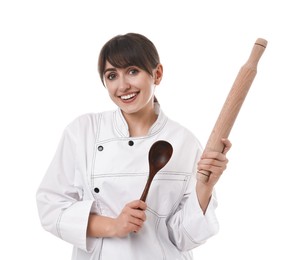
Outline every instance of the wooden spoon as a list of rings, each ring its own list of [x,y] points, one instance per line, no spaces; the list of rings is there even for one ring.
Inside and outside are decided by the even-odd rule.
[[[164,141],[160,140],[160,141],[155,142],[151,147],[148,154],[149,168],[149,174],[148,179],[143,192],[140,199],[141,200],[145,202],[151,184],[153,179],[157,172],[163,168],[168,162],[170,159],[172,155],[173,151],[172,145],[166,141]]]

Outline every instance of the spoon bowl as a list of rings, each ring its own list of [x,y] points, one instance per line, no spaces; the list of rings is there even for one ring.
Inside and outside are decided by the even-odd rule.
[[[140,199],[141,200],[145,202],[146,199],[149,191],[150,186],[154,177],[158,171],[162,169],[168,162],[170,159],[172,155],[173,151],[172,145],[166,141],[161,140],[156,142],[155,142],[151,147],[148,154],[149,168],[149,174],[148,179],[143,192]]]

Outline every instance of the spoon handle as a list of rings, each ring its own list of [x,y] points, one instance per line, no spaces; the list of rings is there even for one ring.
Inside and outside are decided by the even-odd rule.
[[[149,177],[146,184],[143,192],[140,198],[141,201],[145,202],[150,188],[151,183],[153,179],[154,178],[150,178],[150,175]]]

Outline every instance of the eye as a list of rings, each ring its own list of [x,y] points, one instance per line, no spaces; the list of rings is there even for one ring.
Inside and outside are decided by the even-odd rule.
[[[128,71],[129,74],[131,75],[135,75],[139,73],[139,70],[135,68],[130,68]]]
[[[112,80],[116,78],[116,73],[110,72],[112,73],[107,74],[106,77],[108,80]]]

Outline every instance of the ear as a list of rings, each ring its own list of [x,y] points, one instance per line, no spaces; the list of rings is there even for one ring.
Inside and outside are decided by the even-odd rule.
[[[158,64],[155,70],[154,77],[154,81],[155,85],[159,85],[162,79],[163,75],[163,68],[162,64]]]

